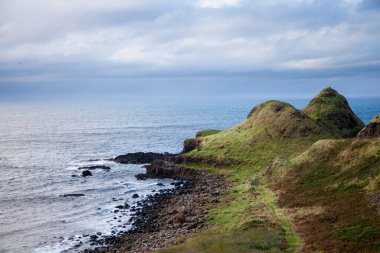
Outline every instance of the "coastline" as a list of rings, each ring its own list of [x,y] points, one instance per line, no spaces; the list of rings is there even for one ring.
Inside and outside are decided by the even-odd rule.
[[[140,201],[137,206],[135,215],[130,219],[133,225],[132,229],[122,234],[99,239],[94,239],[93,244],[98,246],[93,249],[87,249],[82,252],[86,253],[137,252],[149,252],[161,250],[174,245],[183,241],[190,234],[208,228],[206,221],[208,220],[207,211],[209,209],[218,202],[217,198],[227,190],[228,186],[225,176],[219,175],[211,175],[201,170],[197,170],[184,167],[178,163],[172,161],[181,159],[175,159],[171,156],[170,158],[163,160],[155,160],[150,164],[146,166],[147,177],[152,178],[169,178],[178,180],[174,189],[164,190]]]

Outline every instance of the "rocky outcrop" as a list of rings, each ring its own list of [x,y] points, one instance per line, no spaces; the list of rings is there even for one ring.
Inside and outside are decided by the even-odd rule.
[[[380,114],[375,117],[375,118],[371,120],[369,124],[360,131],[357,136],[359,138],[370,138],[379,137],[380,135]]]
[[[346,138],[351,137],[355,137],[360,130],[364,127],[364,123],[357,117],[350,107],[346,98],[330,87],[322,90],[318,95],[314,97],[311,101],[302,111],[311,118],[325,125],[331,132],[337,136]]]
[[[168,156],[172,156],[172,154],[167,153],[163,153],[143,152],[137,152],[135,153],[130,153],[123,155],[118,156],[114,158],[113,159],[114,162],[124,164],[143,164],[150,163],[155,160],[158,159],[163,159]]]
[[[173,179],[190,180],[194,180],[198,177],[200,172],[199,171],[188,168],[183,167],[170,161],[162,160],[155,160],[150,164],[146,166],[145,165],[146,170],[146,174],[151,178],[169,178]]]
[[[201,141],[201,139],[197,138],[190,138],[185,140],[183,145],[183,149],[182,153],[187,153],[191,151],[196,149],[200,149]]]

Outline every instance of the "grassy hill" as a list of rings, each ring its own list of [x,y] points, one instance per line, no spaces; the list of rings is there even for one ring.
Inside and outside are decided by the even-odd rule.
[[[218,199],[218,207],[210,210],[208,214],[210,229],[194,235],[177,246],[162,252],[326,252],[379,252],[380,248],[379,239],[380,231],[378,205],[380,197],[379,190],[380,139],[336,139],[338,129],[306,114],[307,110],[299,111],[287,103],[276,101],[268,101],[253,108],[246,120],[234,127],[221,131],[209,131],[185,142],[185,156],[187,160],[187,166],[227,176],[231,185],[229,192]],[[357,132],[357,124],[344,129],[345,134]],[[332,108],[340,103],[330,105],[332,112],[342,108]],[[320,93],[324,97],[325,90]],[[337,99],[342,100],[340,94]]]
[[[311,101],[302,111],[313,119],[322,123],[334,133],[338,136],[343,137],[353,137],[364,127],[364,123],[357,117],[350,107],[346,98],[340,94],[335,90],[329,87],[329,88],[324,89],[315,97]]]
[[[303,113],[287,103],[276,101],[268,101],[253,108],[245,121],[229,129],[209,135],[203,137],[199,137],[185,141],[185,146],[191,143],[190,148],[186,148],[187,152],[196,149],[196,152],[187,153],[187,156],[196,159],[198,158],[206,161],[223,162],[232,164],[243,163],[251,164],[266,160],[268,163],[275,156],[280,153],[288,155],[294,152],[298,152],[302,151],[317,140],[321,139],[334,137],[325,126],[313,120]]]

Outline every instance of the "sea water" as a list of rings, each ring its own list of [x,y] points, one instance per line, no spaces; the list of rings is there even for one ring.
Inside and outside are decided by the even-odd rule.
[[[129,226],[122,226],[129,218],[128,212],[123,215],[115,214],[115,206],[126,203],[133,205],[140,199],[154,191],[171,187],[171,180],[160,180],[150,179],[142,181],[137,180],[133,175],[144,172],[142,165],[124,165],[113,163],[107,159],[114,156],[137,151],[168,152],[175,153],[181,151],[184,139],[194,136],[197,131],[204,129],[225,129],[245,119],[251,108],[262,100],[213,100],[184,102],[179,101],[133,102],[124,101],[71,103],[33,102],[0,102],[0,252],[75,252],[87,246],[88,239],[82,236],[99,232],[105,235],[129,229]],[[380,98],[350,99],[351,106],[357,115],[366,123],[380,112]],[[95,170],[92,177],[72,177],[80,174],[79,166],[106,165],[111,167],[111,171]],[[301,108],[309,101],[305,99],[286,99],[296,107]],[[64,194],[85,194],[81,197],[63,197]],[[71,247],[81,241],[85,245],[79,249]],[[139,195],[138,200],[130,197],[135,193]]]

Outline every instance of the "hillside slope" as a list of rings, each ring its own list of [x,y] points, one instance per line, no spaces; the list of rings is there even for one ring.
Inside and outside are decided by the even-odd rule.
[[[305,152],[281,164],[275,162],[269,167],[267,183],[279,193],[279,205],[288,210],[296,227],[297,232],[301,235],[305,242],[304,252],[314,252],[319,249],[328,252],[380,252],[380,139],[371,139],[323,140],[317,142]]]

